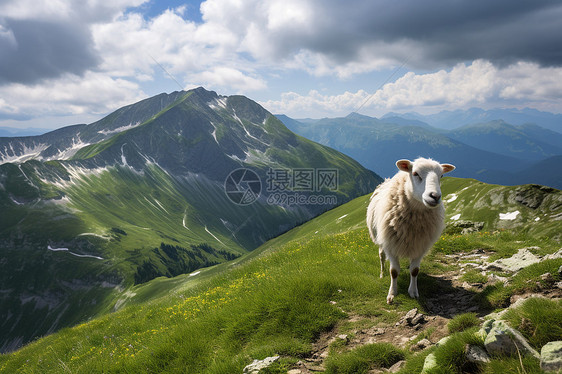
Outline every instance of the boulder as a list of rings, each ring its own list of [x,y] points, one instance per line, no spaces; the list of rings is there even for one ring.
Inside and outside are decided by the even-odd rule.
[[[550,342],[543,346],[541,350],[540,361],[540,366],[542,370],[549,372],[562,372],[562,341],[553,341],[555,342]]]
[[[526,267],[536,263],[540,262],[540,258],[531,253],[528,249],[538,249],[538,247],[528,247],[519,249],[517,253],[512,256],[513,257],[507,258],[499,259],[487,265],[487,269],[493,270],[497,270],[509,272],[516,272]]]
[[[404,360],[400,360],[402,361],[399,361],[393,365],[388,369],[388,372],[392,373],[396,373],[400,371],[404,366],[405,368],[406,361]]]
[[[465,352],[466,358],[468,362],[474,364],[479,364],[477,365],[488,363],[490,360],[489,356],[485,350],[478,346],[474,345],[467,345],[465,348]]]
[[[430,353],[426,358],[422,369],[421,374],[425,374],[428,373],[436,367],[437,367],[437,363],[436,358],[434,353]]]
[[[540,356],[537,351],[533,349],[521,334],[521,333],[509,326],[503,321],[499,320],[492,323],[491,329],[487,335],[484,342],[487,352],[491,355],[517,355],[517,351],[523,354],[530,354],[534,356],[538,359]]]

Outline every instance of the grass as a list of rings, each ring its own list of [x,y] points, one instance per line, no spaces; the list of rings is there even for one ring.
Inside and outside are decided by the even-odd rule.
[[[278,364],[281,371],[295,361],[311,355],[311,345],[321,333],[330,330],[350,313],[373,317],[380,323],[394,323],[400,314],[420,304],[406,295],[407,272],[402,272],[399,279],[403,289],[392,306],[385,306],[387,279],[379,280],[374,248],[365,229],[354,230],[306,239],[290,240],[273,249],[267,244],[247,259],[235,260],[236,266],[219,265],[224,269],[202,278],[182,276],[183,281],[172,279],[159,281],[156,289],[165,290],[168,283],[168,295],[152,300],[148,296],[143,303],[132,304],[120,311],[43,338],[12,354],[0,356],[0,372],[59,372],[64,369],[73,372],[193,372],[210,373],[239,372],[253,360],[281,354],[286,360]],[[399,359],[408,358],[407,368],[420,367],[419,358],[390,346],[375,344],[347,351],[344,346],[334,350],[326,364],[328,372],[363,372],[375,367],[388,367]],[[458,357],[461,343],[446,345],[451,353],[435,351],[437,358],[459,369],[465,364]],[[473,315],[460,315],[450,325],[451,331],[459,331],[477,323]],[[469,329],[459,335],[463,344],[475,339]],[[423,293],[424,283],[430,278],[420,277],[420,288]],[[303,226],[297,229],[306,233],[310,228]],[[553,310],[551,305],[540,310]]]
[[[343,234],[337,234],[303,244],[294,241],[273,253],[266,253],[256,261],[250,261],[185,291],[147,303],[129,306],[123,310],[41,339],[10,355],[0,368],[4,372],[32,371],[59,372],[61,360],[72,371],[89,372],[104,371],[108,372],[129,371],[145,368],[155,372],[166,371],[174,372],[186,370],[197,372],[240,372],[251,358],[262,358],[275,354],[303,357],[310,353],[310,344],[324,331],[328,330],[346,315],[332,301],[343,304],[345,298],[384,300],[384,293],[367,286],[380,281],[361,267],[360,263],[371,257],[372,247],[364,229]]]
[[[551,287],[553,282],[561,280],[558,270],[562,264],[562,259],[551,259],[542,261],[524,268],[511,278],[507,286],[501,283],[497,283],[486,287],[480,295],[480,297],[486,299],[494,308],[500,308],[509,306],[510,297],[515,294],[522,294],[530,292],[537,292],[544,288]],[[552,277],[550,280],[543,280],[542,275],[546,273],[551,273]]]
[[[562,340],[562,301],[558,301],[546,299],[534,298],[526,301],[521,307],[514,309],[510,309],[504,316],[511,326],[520,331],[533,347],[540,352],[540,349],[547,343],[551,341],[558,341]]]
[[[465,281],[469,283],[486,283],[488,279],[488,276],[482,274],[482,272],[472,269],[473,270],[469,270],[460,277],[460,280]]]
[[[481,325],[480,324],[480,321],[475,313],[465,313],[456,316],[448,322],[448,329],[450,333],[461,332],[469,328]]]
[[[476,328],[472,328],[472,329],[453,334],[444,344],[439,346],[434,352],[435,357],[438,367],[430,373],[441,373],[445,372],[454,373],[473,372],[475,368],[469,363],[467,361],[465,354],[466,345],[474,345],[483,346],[483,340],[475,335]]]
[[[367,373],[370,369],[377,368],[388,368],[397,362],[405,358],[405,353],[401,350],[388,343],[375,343],[373,344],[367,344],[347,352],[331,355],[326,362],[326,373],[331,374],[339,373],[344,374],[356,374]]]

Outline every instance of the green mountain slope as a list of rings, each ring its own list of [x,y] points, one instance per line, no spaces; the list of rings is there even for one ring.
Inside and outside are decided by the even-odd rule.
[[[75,126],[38,137],[9,140],[9,157],[20,161],[0,164],[0,281],[0,350],[7,351],[42,335],[112,309],[131,287],[161,276],[171,277],[232,259],[254,249],[267,240],[327,210],[372,190],[381,179],[343,154],[293,134],[281,122],[250,99],[240,96],[224,97],[200,88],[191,91],[157,96],[126,107],[93,124]],[[237,185],[226,185],[230,173],[238,169],[247,170],[257,176],[261,189],[253,193],[248,203],[232,200],[232,194],[249,192],[248,181],[239,180]],[[316,179],[297,180],[295,187],[284,184],[285,190],[277,190],[281,175],[290,179],[298,174],[320,179],[324,170],[335,174],[332,185]],[[26,153],[33,146],[44,151]],[[50,160],[52,155],[64,155],[59,159]]]
[[[402,348],[360,342],[369,348],[391,350],[393,359],[379,361],[372,355],[366,358],[346,356],[348,343],[333,344],[329,350],[319,342],[342,333],[352,337],[370,329],[388,330],[388,335],[408,333],[438,339],[443,335],[442,326],[429,322],[418,330],[397,327],[406,311],[416,307],[432,321],[443,321],[442,314],[432,315],[431,301],[443,293],[455,300],[457,293],[480,300],[479,311],[488,311],[513,294],[526,292],[537,284],[552,287],[540,282],[541,274],[548,271],[555,275],[562,259],[549,260],[529,269],[524,275],[515,277],[506,285],[468,293],[463,289],[440,283],[439,277],[452,271],[458,275],[459,268],[450,262],[450,254],[484,248],[497,258],[511,256],[519,247],[540,244],[542,254],[553,253],[559,248],[559,239],[548,238],[559,221],[561,192],[548,189],[537,207],[538,198],[518,199],[522,191],[536,188],[532,186],[506,187],[485,185],[472,180],[444,178],[443,189],[447,205],[448,223],[462,206],[463,219],[486,222],[482,231],[471,234],[445,234],[423,262],[419,281],[421,297],[418,301],[409,298],[406,291],[409,276],[403,271],[399,279],[400,292],[393,306],[384,302],[389,279],[379,279],[377,252],[363,224],[369,194],[330,211],[266,243],[256,250],[231,262],[173,278],[159,278],[131,289],[126,300],[122,299],[121,310],[45,337],[16,352],[0,356],[0,372],[140,372],[169,372],[230,373],[239,372],[253,360],[282,354],[276,370],[283,372],[298,366],[298,361],[317,360],[318,349],[326,349],[328,357],[324,363],[332,373],[338,365],[353,365],[366,362],[367,367],[388,367],[401,358],[408,360],[404,373],[419,373],[427,352],[416,355]],[[506,228],[495,233],[497,221],[484,204],[488,195],[492,195],[499,212],[516,207],[521,213],[520,220],[512,220],[514,230]],[[498,356],[491,364],[507,368],[511,361]],[[525,359],[526,372],[539,364]]]

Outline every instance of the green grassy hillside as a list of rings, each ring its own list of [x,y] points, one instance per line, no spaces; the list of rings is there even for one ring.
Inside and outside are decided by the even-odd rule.
[[[485,187],[509,197],[518,192],[499,186],[482,186],[477,181],[445,178],[442,185],[446,201],[456,194],[458,199],[447,204],[447,219],[460,213],[463,219],[486,222],[483,230],[461,235],[451,225],[422,264],[419,285],[421,295],[419,300],[410,299],[406,292],[408,275],[402,272],[399,279],[400,292],[393,305],[387,305],[385,299],[389,280],[379,278],[378,253],[369,238],[363,222],[369,195],[363,196],[330,211],[266,243],[256,250],[233,261],[174,278],[159,278],[128,290],[118,311],[42,338],[13,353],[0,356],[0,373],[170,372],[238,373],[253,360],[278,355],[283,356],[269,372],[284,372],[316,357],[321,346],[327,352],[322,365],[329,372],[367,372],[370,368],[387,367],[404,357],[407,361],[404,373],[419,373],[428,350],[416,354],[407,349],[410,343],[392,346],[378,341],[359,344],[326,340],[343,333],[357,340],[365,330],[380,328],[389,332],[380,337],[409,333],[411,343],[426,336],[433,341],[444,335],[440,325],[432,321],[419,330],[396,327],[406,311],[416,307],[434,321],[447,320],[452,315],[432,312],[432,306],[438,294],[469,294],[477,303],[478,314],[491,311],[512,295],[553,286],[541,280],[541,274],[549,272],[559,281],[558,269],[562,260],[545,260],[510,279],[507,286],[468,290],[441,281],[449,273],[460,274],[450,256],[483,249],[496,258],[509,256],[521,247],[535,245],[539,254],[553,253],[560,247],[559,241],[550,234],[560,213],[560,191],[551,191],[541,204],[543,210],[515,204],[521,212],[515,229],[493,227],[495,220],[486,205],[479,209],[474,193]],[[499,357],[494,359],[485,370],[498,373],[497,367],[509,372],[520,363]],[[523,370],[536,373],[537,362],[525,359]],[[436,350],[437,357],[444,362],[455,362],[453,358]],[[476,340],[461,334],[456,341]],[[476,207],[469,211],[469,196]],[[463,314],[462,308],[453,314]],[[457,372],[449,367],[448,372]]]

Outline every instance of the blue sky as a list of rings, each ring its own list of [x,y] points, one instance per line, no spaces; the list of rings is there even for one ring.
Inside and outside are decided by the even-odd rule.
[[[419,112],[424,114],[475,107],[485,108],[530,108],[557,113],[562,113],[562,7],[560,1],[486,0],[404,0],[391,2],[384,0],[212,0],[200,1],[90,0],[1,0],[0,5],[0,126],[54,128],[76,123],[90,123],[123,106],[160,93],[201,86],[224,95],[243,94],[257,101],[272,113],[283,113],[295,118],[344,116],[361,107],[361,114],[379,116],[389,112]]]

